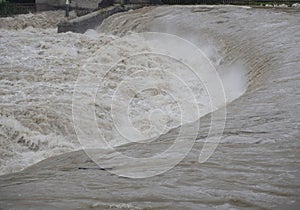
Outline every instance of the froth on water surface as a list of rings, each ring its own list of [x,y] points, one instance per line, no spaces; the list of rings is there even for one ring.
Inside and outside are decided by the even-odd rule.
[[[194,121],[211,110],[207,91],[195,72],[187,73],[184,59],[192,61],[194,66],[198,66],[201,72],[202,61],[194,58],[184,46],[179,47],[170,41],[166,47],[174,53],[184,55],[183,60],[175,60],[168,56],[168,51],[163,55],[153,55],[153,46],[162,45],[158,39],[148,43],[137,35],[125,38],[101,33],[91,30],[83,34],[66,33],[58,35],[54,26],[63,16],[62,11],[18,16],[14,18],[1,18],[1,146],[2,155],[1,168],[1,173],[6,173],[18,171],[32,164],[49,157],[81,148],[78,142],[73,128],[72,115],[72,97],[77,78],[80,72],[88,71],[99,77],[98,83],[102,82],[99,76],[105,76],[104,87],[98,91],[95,103],[93,101],[87,102],[96,107],[97,122],[107,140],[114,146],[126,143],[119,138],[119,130],[115,129],[110,107],[112,98],[112,93],[119,88],[119,83],[138,70],[144,71],[143,77],[147,77],[150,89],[143,90],[135,93],[129,104],[119,104],[129,108],[129,116],[131,125],[122,124],[124,131],[128,125],[141,132],[146,139],[156,137],[181,124]],[[245,69],[229,68],[222,74],[227,101],[231,101],[241,95],[245,90]],[[190,115],[194,118],[183,122],[177,98],[171,98],[175,95],[184,100],[192,100],[185,97],[190,95],[195,99],[200,114]],[[122,61],[109,72],[98,65],[115,65],[124,55],[132,58]],[[133,90],[128,87],[123,87],[128,92],[124,92],[118,97],[123,97]],[[115,115],[119,116],[124,110],[117,107]],[[219,101],[213,109],[223,106],[225,102]],[[217,58],[216,52],[211,52],[209,56]],[[137,53],[145,53],[142,55],[131,57]],[[180,77],[182,86],[178,83]],[[86,90],[82,88],[82,95]],[[189,95],[185,91],[192,91]],[[46,17],[50,20],[45,22]],[[241,85],[235,86],[236,82]]]
[[[171,208],[264,209],[297,207],[299,199],[299,80],[299,13],[295,11],[256,9],[236,7],[163,6],[159,7],[147,7],[126,13],[117,14],[107,18],[98,30],[90,30],[83,34],[66,33],[57,35],[55,28],[31,27],[16,30],[11,27],[1,27],[0,47],[1,51],[0,82],[1,124],[0,129],[1,173],[8,173],[0,178],[0,206],[8,207],[26,204],[33,207],[44,205],[52,198],[58,207],[107,208]],[[101,168],[94,163],[81,151],[66,153],[82,148],[77,139],[78,134],[85,135],[97,127],[110,145],[121,145],[116,150],[132,157],[144,157],[161,152],[180,131],[182,127],[176,128],[181,122],[180,107],[170,92],[180,96],[185,88],[194,94],[197,105],[203,112],[191,119],[186,127],[191,128],[200,122],[200,128],[197,132],[195,145],[182,162],[165,173],[146,179],[128,179],[110,174],[112,170],[130,173],[136,169],[140,172],[151,171],[155,161],[138,165],[129,162],[122,164],[116,156],[105,149],[103,163],[114,163],[113,168],[108,165]],[[151,54],[155,42],[150,42],[130,35],[149,31],[175,35],[190,42],[202,50],[216,70],[223,84],[226,100],[214,107],[217,113],[227,104],[226,125],[219,146],[205,163],[199,163],[199,153],[206,140],[210,143],[213,139],[206,139],[210,125],[210,115],[203,116],[200,121],[190,122],[212,110],[206,107],[209,101],[204,85],[181,71],[189,69],[184,59],[175,61],[171,56],[159,56]],[[125,122],[129,119],[129,124],[120,123],[123,134],[130,136],[129,127],[150,138],[164,134],[151,144],[124,144],[119,137],[120,130],[114,129],[114,123]],[[75,133],[72,109],[73,100],[79,102],[76,112],[82,129]],[[176,51],[178,43],[174,41],[172,53],[182,53],[197,64],[189,50]],[[133,80],[143,87],[149,84],[158,86],[137,91],[128,82]],[[169,77],[170,72],[174,72],[186,83],[185,87]],[[45,158],[45,160],[18,173],[8,174],[22,169]],[[114,94],[127,101],[125,111],[121,100],[114,100]],[[127,111],[128,118],[114,118],[123,115]],[[91,116],[95,116],[96,124],[91,122]],[[142,78],[153,78],[146,81]],[[126,87],[119,90],[119,86]]]

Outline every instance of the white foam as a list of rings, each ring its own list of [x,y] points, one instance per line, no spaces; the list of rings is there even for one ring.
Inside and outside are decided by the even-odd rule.
[[[84,34],[65,33],[57,34],[55,28],[43,29],[33,26],[20,31],[19,27],[12,26],[4,27],[14,30],[1,29],[0,44],[1,51],[0,64],[1,87],[0,91],[1,119],[0,142],[1,160],[0,173],[8,173],[21,170],[41,160],[49,157],[81,148],[73,127],[72,100],[75,83],[80,72],[86,72],[98,79],[105,78],[104,84],[97,80],[93,83],[88,79],[79,94],[79,101],[95,109],[95,113],[97,124],[105,138],[113,146],[127,143],[116,128],[111,114],[112,96],[121,84],[124,85],[113,114],[117,116],[123,116],[124,107],[128,108],[128,115],[117,119],[126,123],[129,117],[130,124],[122,124],[123,131],[128,131],[124,135],[132,136],[135,131],[141,133],[145,139],[155,137],[183,123],[191,122],[211,111],[208,95],[201,81],[187,72],[185,65],[166,56],[154,56],[150,54],[143,56],[131,57],[138,52],[151,53],[155,44],[137,38],[119,39],[115,36],[102,34],[90,29]],[[229,75],[224,74],[225,90],[230,101],[242,94],[244,76],[240,72],[238,67],[234,67]],[[133,87],[121,81],[136,79],[140,77],[133,74],[138,69],[143,70],[143,74],[140,78],[140,85],[159,87],[160,92],[155,89],[149,89],[136,93]],[[178,100],[188,108],[193,95],[199,110],[199,114],[194,114],[192,105],[186,118],[182,116]],[[79,109],[81,120],[85,127],[81,132],[88,133],[95,122],[84,118],[85,113],[89,110]],[[86,88],[93,84],[104,85],[102,89],[97,90],[96,99],[86,96]],[[201,61],[194,58],[189,53],[189,49],[182,48],[178,54],[186,54],[182,61],[189,59],[195,65],[204,65]],[[125,57],[132,58],[121,62],[107,74],[107,66],[113,66],[118,58]],[[209,57],[219,59],[214,50],[208,51]],[[225,102],[220,101],[214,109],[223,106]],[[129,99],[129,103],[123,103],[122,99]],[[179,77],[171,77],[170,72],[178,76]],[[169,46],[175,45],[178,43],[169,43]],[[188,90],[193,94],[186,94]],[[8,17],[5,21],[12,20]],[[92,141],[92,145],[98,143]],[[171,50],[175,55],[176,51]],[[181,79],[185,83],[180,83]]]

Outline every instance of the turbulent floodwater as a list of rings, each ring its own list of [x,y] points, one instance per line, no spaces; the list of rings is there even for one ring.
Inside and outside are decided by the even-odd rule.
[[[147,139],[156,137],[181,124],[195,121],[211,110],[208,94],[200,80],[181,63],[169,57],[159,55],[145,54],[153,51],[153,44],[145,42],[144,38],[132,35],[119,40],[119,36],[103,34],[101,30],[91,30],[83,35],[70,33],[62,34],[56,34],[56,28],[50,28],[57,24],[63,14],[59,12],[50,12],[37,15],[23,15],[14,19],[6,18],[2,20],[3,33],[1,38],[2,57],[1,68],[2,89],[1,96],[2,100],[1,121],[1,148],[2,152],[1,173],[16,172],[41,160],[55,155],[79,149],[80,145],[74,132],[72,120],[77,118],[85,124],[82,129],[88,134],[94,121],[86,118],[86,109],[81,107],[72,115],[72,99],[79,97],[76,103],[86,103],[96,107],[96,116],[98,125],[102,130],[104,138],[114,146],[129,143],[118,131],[123,130],[133,139]],[[226,74],[221,75],[226,93],[226,99],[221,97],[214,105],[215,109],[222,106],[240,96],[246,90],[246,69],[240,63],[225,67]],[[81,75],[87,71],[98,77],[100,82],[106,83],[97,93],[97,98],[85,99],[87,90],[78,84],[78,94],[74,94],[75,85],[80,82]],[[142,69],[145,72],[143,76],[148,83],[150,88],[134,91],[131,86],[123,87],[119,83],[129,79],[136,79],[136,73]],[[220,67],[219,63],[222,58],[212,44],[206,44],[205,49],[211,53],[206,53],[214,63],[216,67]],[[177,105],[179,101],[188,104],[195,104],[200,111],[193,111],[193,107],[188,107],[190,114],[182,120],[181,108]],[[130,122],[121,119],[120,126],[116,128],[111,114],[119,116],[128,106]],[[124,102],[116,107],[113,114],[111,109],[112,99],[112,93],[118,92],[121,86],[124,90],[119,99]],[[136,51],[143,54],[116,65],[120,58],[135,55]],[[194,62],[194,66],[203,66],[204,61],[198,58]],[[110,71],[102,65],[111,66],[117,65]],[[135,128],[143,135],[133,135]],[[126,97],[130,98],[130,102],[126,105]],[[49,21],[44,20],[48,16],[52,17]],[[91,83],[91,78],[83,83]],[[170,45],[170,50],[176,49]],[[172,77],[166,72],[172,72]],[[136,93],[131,97],[131,91]],[[129,26],[127,31],[132,31]],[[182,45],[179,50],[184,50]],[[163,45],[158,41],[157,45]],[[174,96],[180,97],[175,100]],[[192,56],[188,54],[187,59]],[[175,78],[180,77],[181,81]]]
[[[300,13],[295,9],[255,9],[244,7],[163,6],[145,8],[115,15],[105,20],[99,28],[82,34],[67,33],[57,34],[56,23],[63,18],[63,12],[46,13],[1,19],[0,40],[1,56],[0,69],[1,89],[0,150],[1,154],[0,173],[5,174],[0,180],[0,206],[6,208],[37,207],[52,208],[121,208],[128,209],[167,208],[192,209],[207,208],[226,209],[295,208],[299,205],[299,115]],[[173,129],[184,123],[189,123],[214,110],[224,110],[225,104],[227,109],[227,120],[223,136],[217,149],[207,162],[200,164],[198,158],[210,124],[210,115],[201,118],[196,142],[192,150],[180,164],[165,173],[155,177],[135,180],[119,177],[97,167],[82,151],[70,152],[83,148],[76,136],[90,133],[92,126],[89,118],[85,116],[86,107],[95,107],[95,119],[106,141],[125,153],[134,156],[143,156],[160,152],[178,135],[179,129]],[[209,96],[202,82],[186,73],[188,68],[178,61],[166,56],[152,54],[154,44],[131,34],[148,31],[173,34],[190,42],[201,49],[216,69],[224,86],[225,99],[217,97],[215,106],[211,108]],[[124,80],[140,79],[144,85],[160,87],[159,91],[153,87],[140,92],[134,92],[130,85],[125,84],[118,98],[120,102],[127,100],[128,96],[133,96],[128,104],[113,102],[119,105],[114,108],[111,97]],[[189,90],[199,111],[183,121],[179,103],[173,96],[177,96],[186,105],[185,90]],[[109,159],[118,160],[115,156],[109,154],[102,159],[106,168],[129,171],[138,168],[144,171],[152,167],[151,163],[139,166],[124,162],[109,166]],[[129,136],[137,129],[145,140],[164,134],[151,145],[128,145],[122,136],[120,130]],[[84,78],[104,78],[94,98],[86,94],[90,81]],[[195,59],[190,51],[180,48],[187,60],[191,58],[195,67],[204,67],[204,61]],[[114,115],[122,117],[122,105],[127,108],[130,125],[122,118],[114,122]],[[85,106],[78,106],[72,114],[74,98]],[[124,57],[130,58],[138,52],[143,52],[143,56],[136,56],[131,60],[117,60]],[[74,119],[81,122],[81,131],[74,129]],[[135,76],[141,68],[147,81]],[[168,72],[176,73],[184,84],[170,76]],[[179,49],[175,42],[171,49]],[[78,78],[83,78],[83,83],[78,83]],[[155,44],[164,45],[161,40]],[[193,128],[193,123],[187,126]]]

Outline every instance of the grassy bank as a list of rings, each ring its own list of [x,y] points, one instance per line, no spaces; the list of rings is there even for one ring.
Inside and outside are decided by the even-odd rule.
[[[10,16],[16,13],[16,4],[5,0],[0,0],[0,16]]]
[[[6,0],[0,0],[0,15],[1,17],[12,16],[18,14],[25,14],[31,12],[35,12],[36,10],[36,4],[29,1],[24,1]],[[19,3],[22,2],[24,3]]]

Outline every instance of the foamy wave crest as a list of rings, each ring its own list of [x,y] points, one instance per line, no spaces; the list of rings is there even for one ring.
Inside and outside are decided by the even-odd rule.
[[[123,176],[134,178],[148,177],[159,174],[173,167],[182,160],[192,147],[198,133],[199,123],[195,123],[191,127],[183,126],[188,123],[195,122],[202,116],[217,109],[226,104],[223,86],[217,72],[206,56],[193,44],[174,35],[150,32],[148,33],[134,34],[116,39],[96,52],[97,56],[89,59],[80,72],[73,97],[73,109],[74,123],[77,135],[84,149],[91,158],[102,167],[114,168],[110,172]],[[131,157],[115,150],[117,146],[135,143],[150,143],[171,129],[182,125],[180,132],[176,137],[173,144],[166,150],[161,153],[145,158]],[[212,117],[212,125],[209,136],[215,136],[210,141],[210,146],[204,146],[199,158],[200,163],[206,161],[216,148],[224,127],[226,108],[218,113],[218,121],[213,121],[216,116]],[[118,167],[129,163],[131,167]],[[144,168],[145,165],[150,165],[156,167]]]
[[[205,114],[225,105],[224,97],[208,90],[207,85],[211,84],[214,88],[219,82],[214,83],[216,77],[201,71],[190,70],[203,67],[207,61],[193,55],[193,48],[188,48],[171,39],[151,39],[134,35],[123,37],[109,35],[90,30],[83,34],[66,33],[57,35],[56,29],[40,29],[46,27],[52,26],[61,18],[54,12],[33,15],[29,13],[24,20],[18,16],[10,23],[10,18],[1,19],[0,50],[1,48],[0,65],[1,145],[1,163],[0,174],[18,171],[48,157],[81,148],[74,131],[72,113],[72,101],[78,97],[77,101],[84,104],[84,108],[79,104],[77,112],[82,126],[77,133],[92,133],[95,122],[105,140],[114,147],[129,143],[154,139],[177,126],[194,121]],[[22,21],[27,24],[36,22],[30,20],[37,20],[35,25],[19,31],[10,30],[24,28]],[[76,93],[73,97],[75,83],[79,74],[83,83],[77,83]],[[98,87],[94,95],[88,95],[91,85]],[[44,19],[47,15],[51,16],[50,25],[43,25]],[[95,141],[90,144],[96,146],[99,142]],[[231,100],[239,96],[233,95]],[[211,100],[215,101],[211,108]],[[89,115],[90,107],[93,112]],[[228,86],[232,90],[237,88]],[[130,84],[141,85],[136,87]],[[92,122],[90,116],[94,117]]]

